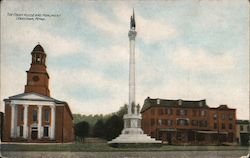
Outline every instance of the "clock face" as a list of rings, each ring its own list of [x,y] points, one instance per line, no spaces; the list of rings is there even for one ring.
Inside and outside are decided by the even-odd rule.
[[[39,80],[39,76],[33,76],[32,80],[33,78],[33,82],[34,80],[35,82]]]

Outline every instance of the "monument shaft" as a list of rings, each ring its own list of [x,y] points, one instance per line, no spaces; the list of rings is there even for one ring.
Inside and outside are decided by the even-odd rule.
[[[130,47],[129,70],[129,99],[128,114],[131,114],[132,112],[132,104],[134,104],[136,103],[135,96],[135,42],[136,32],[133,28],[129,31],[129,35]],[[133,109],[133,111],[136,111],[136,109]]]

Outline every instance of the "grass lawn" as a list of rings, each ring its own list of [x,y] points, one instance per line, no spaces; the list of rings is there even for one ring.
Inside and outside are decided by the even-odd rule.
[[[1,145],[2,151],[57,151],[82,152],[96,152],[100,151],[101,152],[108,151],[112,152],[119,151],[206,151],[237,150],[246,150],[250,149],[248,147],[240,146],[177,146],[163,145],[162,147],[132,148],[127,147],[125,148],[113,148],[109,146],[105,143],[84,143],[82,144],[78,143],[75,143],[71,144],[3,144]]]

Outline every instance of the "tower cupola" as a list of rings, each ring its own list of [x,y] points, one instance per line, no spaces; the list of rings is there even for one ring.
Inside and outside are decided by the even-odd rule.
[[[43,48],[39,43],[38,45],[36,45],[31,53],[32,57],[31,65],[29,70],[25,72],[27,72],[27,83],[25,86],[25,93],[32,92],[38,93],[43,95],[50,96],[50,92],[48,87],[49,81],[49,76],[46,69],[46,54]]]

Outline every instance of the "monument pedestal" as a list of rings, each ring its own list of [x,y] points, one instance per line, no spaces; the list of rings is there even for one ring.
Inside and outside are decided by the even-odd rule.
[[[109,145],[115,147],[129,147],[133,146],[144,147],[161,146],[161,141],[158,141],[143,133],[143,131],[141,128],[141,118],[140,114],[127,114],[123,116],[124,122],[124,128],[121,134],[116,138],[108,142]]]

